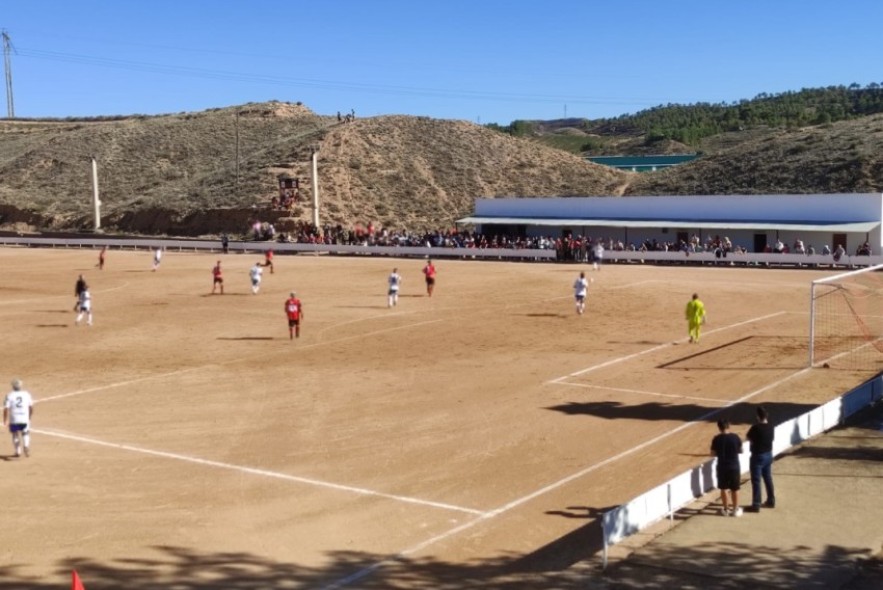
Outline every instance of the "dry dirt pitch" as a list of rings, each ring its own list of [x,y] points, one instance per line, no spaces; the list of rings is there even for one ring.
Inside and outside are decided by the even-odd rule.
[[[806,410],[867,379],[871,374],[833,368],[806,370],[808,283],[831,272],[607,265],[593,276],[586,316],[574,314],[571,285],[582,266],[440,260],[435,296],[426,298],[418,259],[277,256],[275,274],[266,273],[260,295],[249,293],[248,270],[259,255],[223,255],[227,294],[211,296],[211,269],[218,254],[167,252],[159,272],[152,272],[149,252],[110,251],[105,271],[96,269],[97,251],[1,248],[2,383],[19,376],[36,399],[31,459],[12,460],[8,435],[0,439],[0,488],[3,500],[0,588],[60,588],[76,567],[90,590],[117,588],[353,588],[472,587],[561,569],[599,549],[598,515],[703,460],[721,410],[745,433],[753,408],[733,402],[766,402],[779,420]],[[704,299],[710,316],[700,345],[687,345],[683,308],[694,290]],[[77,274],[84,272],[94,295],[95,326],[73,327],[73,288]],[[301,340],[289,342],[282,302],[293,288],[305,303],[305,318]],[[386,277],[395,265],[404,278],[399,307],[386,308]]]

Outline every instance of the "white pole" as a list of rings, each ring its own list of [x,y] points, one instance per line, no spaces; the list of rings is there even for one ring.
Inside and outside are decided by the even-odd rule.
[[[319,210],[319,195],[318,172],[317,162],[318,156],[318,149],[312,149],[312,182],[313,204],[313,224],[317,229],[320,223]]]
[[[97,163],[94,157],[92,159],[92,173],[93,195],[94,217],[94,227],[95,231],[99,231],[101,227],[100,212],[100,207],[101,203],[99,197],[98,179],[97,170]]]

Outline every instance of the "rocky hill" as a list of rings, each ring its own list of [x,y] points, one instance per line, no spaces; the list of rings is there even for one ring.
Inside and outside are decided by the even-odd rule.
[[[194,113],[110,120],[0,121],[0,224],[56,229],[91,228],[91,157],[98,162],[104,228],[147,233],[177,233],[195,235],[243,229],[254,207],[262,209],[278,191],[277,175],[288,174],[301,180],[301,200],[293,215],[308,222],[311,218],[311,151],[318,149],[322,223],[367,223],[415,229],[449,227],[454,219],[471,212],[475,197],[610,194],[620,191],[628,175],[586,162],[578,156],[466,122],[395,116],[345,121],[317,115],[300,105],[272,102]]]
[[[467,122],[404,116],[390,116],[342,121],[337,117],[319,116],[300,104],[270,102],[191,113],[78,120],[0,120],[0,229],[24,231],[89,229],[92,225],[91,158],[97,159],[103,208],[102,224],[106,230],[156,234],[201,235],[242,231],[250,217],[263,213],[272,196],[278,194],[277,175],[288,174],[301,180],[301,199],[292,213],[297,220],[311,220],[311,152],[318,149],[322,223],[351,225],[357,223],[420,229],[449,227],[454,219],[471,213],[475,197],[854,192],[883,192],[883,114],[794,129],[756,127],[704,138],[697,161],[661,172],[638,174],[621,172],[586,162],[582,157],[544,144],[533,138],[519,138]],[[647,141],[630,130],[614,140],[641,153],[649,150]],[[665,144],[663,151],[677,151],[678,145]]]

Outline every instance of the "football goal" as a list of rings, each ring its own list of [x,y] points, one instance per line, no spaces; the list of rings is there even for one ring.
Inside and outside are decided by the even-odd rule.
[[[812,281],[811,294],[809,363],[812,366],[828,365],[857,370],[879,370],[883,364],[883,264]]]

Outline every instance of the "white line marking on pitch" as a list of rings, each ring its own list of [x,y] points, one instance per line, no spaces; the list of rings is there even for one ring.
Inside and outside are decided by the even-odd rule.
[[[150,375],[135,379],[89,388],[34,400],[34,404],[56,400],[79,395],[123,386],[146,381],[168,377],[175,375],[199,370],[206,367],[197,367],[178,370],[166,373]]]
[[[66,298],[75,299],[73,296],[61,295],[53,295],[51,296],[47,296],[1,302],[4,305],[10,305],[22,303],[32,303],[36,301],[40,301],[50,299]],[[125,282],[121,285],[107,289],[95,290],[92,292],[96,293],[106,293],[122,289],[128,286],[130,282]]]
[[[438,502],[380,492],[368,489],[344,485],[267,470],[216,461],[168,452],[152,450],[125,444],[113,443],[87,437],[62,432],[39,429],[34,429],[36,433],[89,444],[139,453],[162,458],[198,464],[204,466],[217,468],[326,488],[360,495],[384,498],[407,503],[476,515],[485,515],[484,511]]]
[[[624,388],[613,387],[589,384],[561,382],[555,384],[566,386],[606,390],[619,392],[653,396],[670,398],[694,400],[706,402],[721,403],[725,403],[726,400],[699,397],[677,394],[668,394],[657,392]]]
[[[451,529],[405,550],[389,558],[382,560],[324,587],[323,590],[335,590],[365,577],[387,564],[394,563],[397,559],[417,552],[437,542],[469,529],[477,524],[491,519],[597,470],[657,443],[669,437],[708,419],[730,407],[748,400],[770,389],[780,385],[811,370],[810,368],[804,368],[773,383],[756,390],[728,403],[722,407],[711,411],[672,430],[657,436],[634,447],[592,465],[489,512],[482,513],[480,517]]]
[[[226,361],[221,361],[197,367],[182,369],[160,374],[150,375],[136,379],[118,382],[33,400],[35,404],[86,394],[156,379],[160,379],[186,373],[224,365],[250,361],[256,358],[266,358],[267,353],[248,358],[237,358]],[[402,329],[440,322],[444,320],[438,319],[384,329],[368,333],[355,335],[334,340],[316,343],[298,347],[299,350],[332,344],[365,337],[373,336]],[[284,352],[289,353],[288,348]]]
[[[585,374],[593,371],[620,363],[647,354],[672,346],[674,343],[666,343],[628,355],[622,357],[618,357],[573,373],[547,381],[546,384],[559,384],[567,379]],[[737,323],[707,331],[706,335],[726,330],[779,316],[789,312],[784,311],[780,311],[775,313]],[[687,341],[685,339],[676,342]]]

